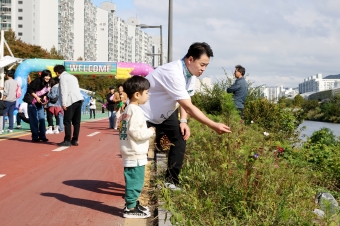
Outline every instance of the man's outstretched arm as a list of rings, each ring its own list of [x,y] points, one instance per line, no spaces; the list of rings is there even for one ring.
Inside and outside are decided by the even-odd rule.
[[[206,116],[205,116],[203,112],[199,110],[196,106],[193,105],[190,99],[185,99],[183,100],[178,100],[178,102],[181,106],[190,116],[194,118],[201,123],[206,125],[217,132],[219,134],[227,133],[231,132],[229,127],[226,125],[225,125],[222,123],[215,122],[210,119]]]

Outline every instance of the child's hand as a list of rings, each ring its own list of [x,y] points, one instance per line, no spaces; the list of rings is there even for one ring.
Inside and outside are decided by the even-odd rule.
[[[155,127],[150,127],[148,128],[152,130],[154,135],[155,135],[156,131],[155,132]]]

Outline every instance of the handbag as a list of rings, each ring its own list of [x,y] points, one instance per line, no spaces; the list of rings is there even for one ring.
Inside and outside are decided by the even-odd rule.
[[[24,95],[23,101],[27,103],[28,104],[32,104],[33,98],[33,96],[28,92],[26,92],[25,97]]]
[[[49,98],[49,102],[53,104],[55,104],[58,100],[58,96],[54,97],[56,98]]]

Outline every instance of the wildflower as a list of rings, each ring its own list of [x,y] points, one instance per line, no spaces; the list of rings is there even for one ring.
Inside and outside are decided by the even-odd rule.
[[[240,123],[243,123],[243,120],[241,118]]]
[[[256,153],[256,155],[255,153],[253,157],[256,159],[259,157],[259,154]]]
[[[284,148],[278,146],[277,149],[278,152],[283,153],[284,152]]]
[[[251,120],[251,124],[255,123],[253,122],[255,121]]]
[[[265,137],[266,136],[269,136],[269,133],[268,132],[264,132]]]

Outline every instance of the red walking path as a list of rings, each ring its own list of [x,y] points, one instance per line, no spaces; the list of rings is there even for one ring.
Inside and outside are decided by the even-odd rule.
[[[123,198],[125,185],[124,180],[122,162],[119,152],[119,143],[118,132],[108,128],[108,120],[93,121],[81,124],[79,146],[74,146],[61,150],[55,143],[63,141],[64,133],[48,135],[49,143],[32,143],[30,134],[23,135],[7,139],[0,139],[0,224],[5,226],[28,225],[117,225],[126,225],[125,220],[122,216],[122,210],[125,202]],[[137,223],[128,225],[141,225]]]

